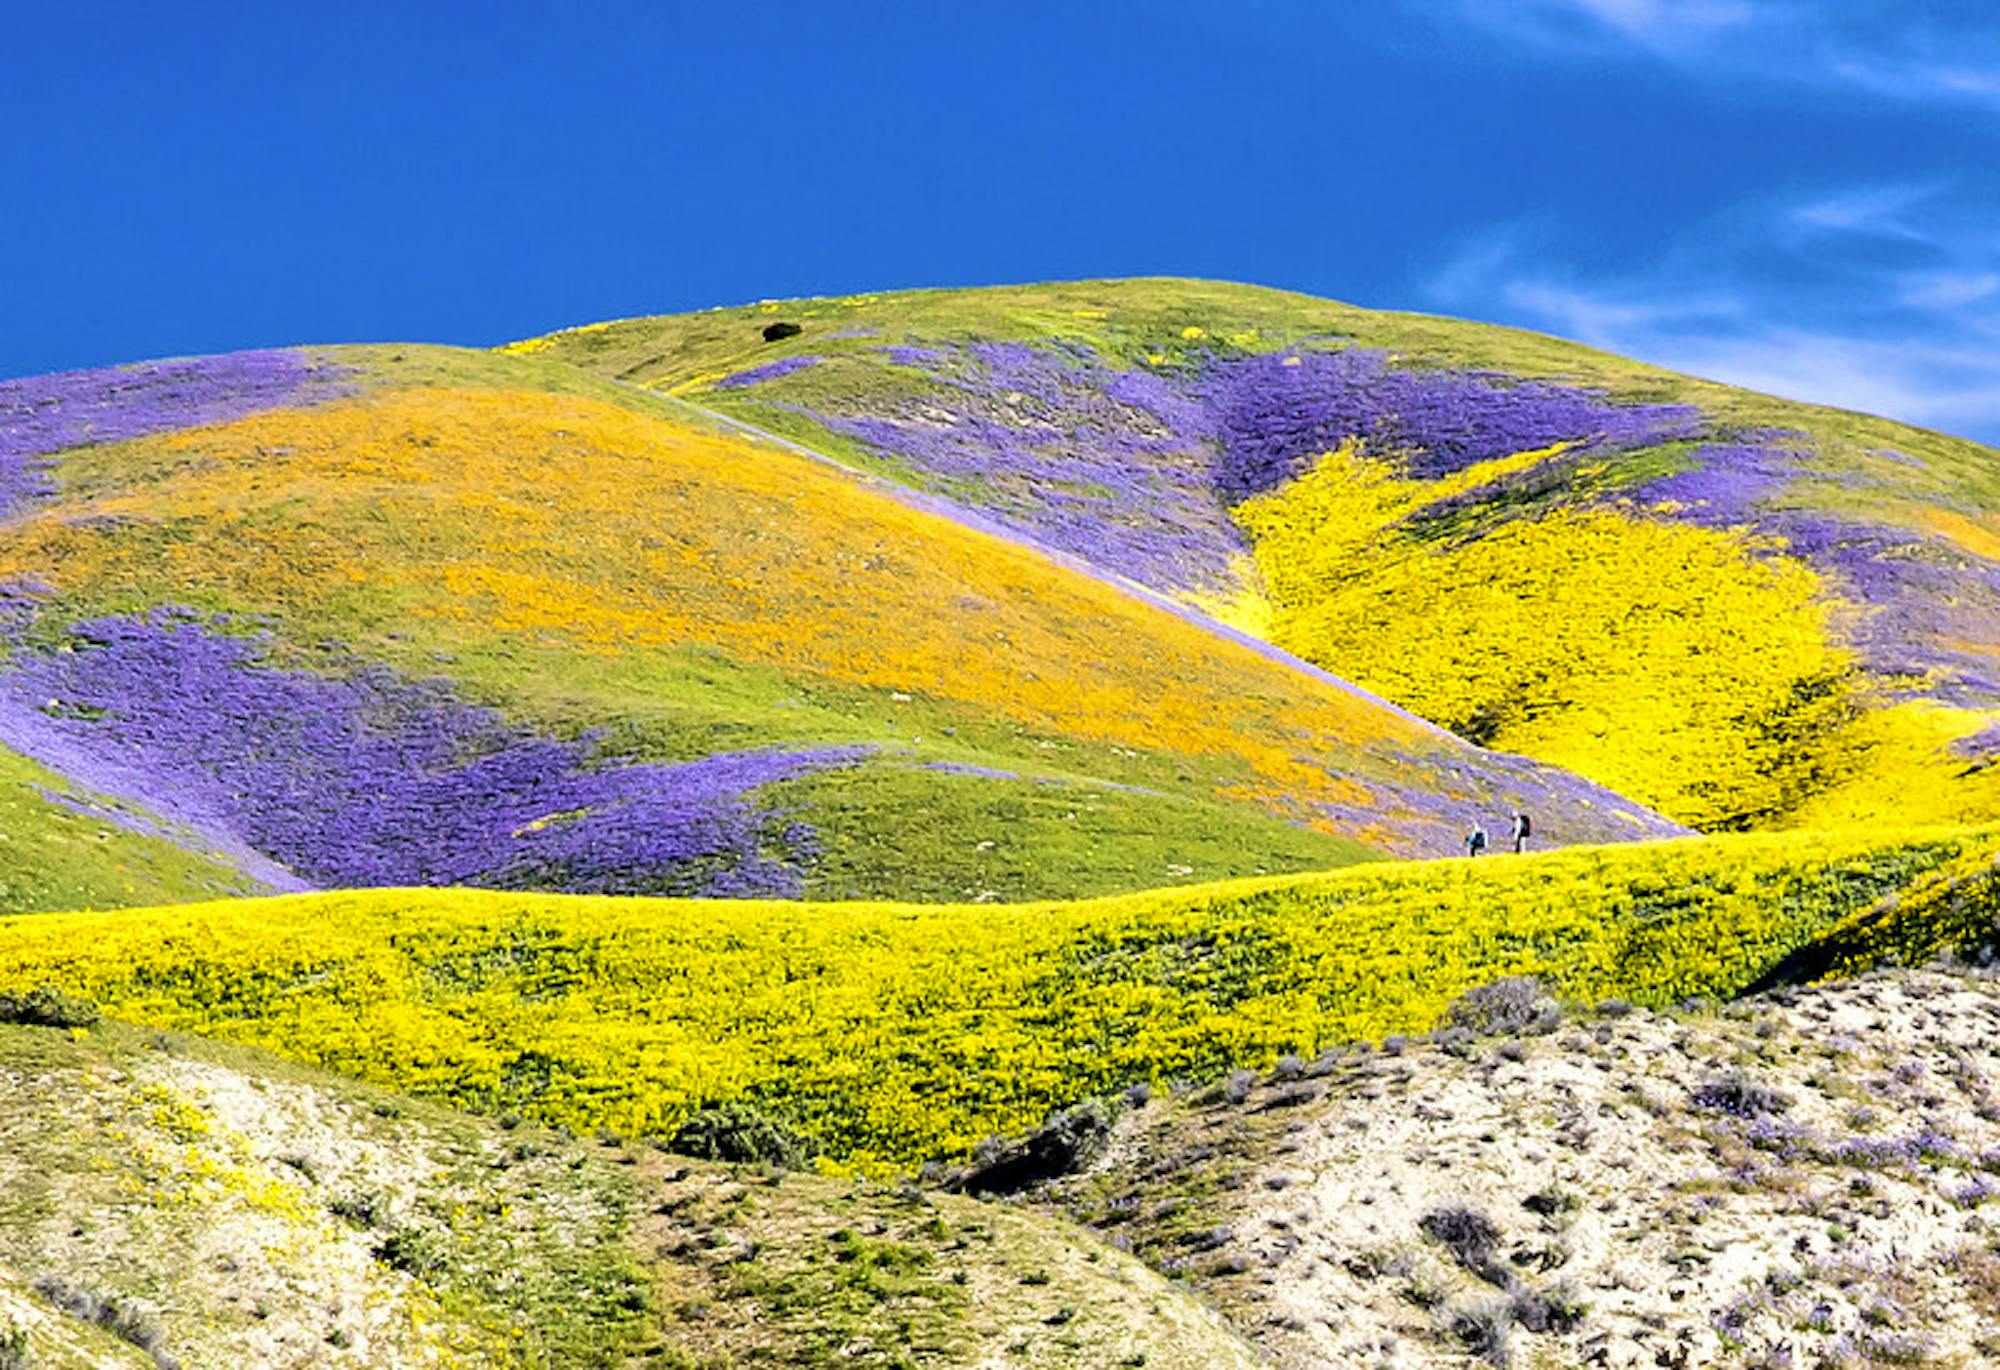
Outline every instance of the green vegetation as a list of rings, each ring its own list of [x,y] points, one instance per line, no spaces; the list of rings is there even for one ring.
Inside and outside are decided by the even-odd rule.
[[[0,910],[23,912],[198,900],[258,892],[259,887],[223,862],[136,828],[151,825],[147,814],[88,795],[54,773],[17,754],[0,747]]]

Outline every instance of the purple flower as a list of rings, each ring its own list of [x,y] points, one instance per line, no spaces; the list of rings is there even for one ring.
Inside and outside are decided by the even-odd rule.
[[[1569,441],[1607,450],[1643,446],[1692,435],[1700,428],[1701,412],[1690,405],[1620,405],[1593,391],[1541,381],[1521,381],[1495,373],[1392,367],[1383,352],[1351,347],[1340,351],[1267,354],[1219,363],[1197,385],[1217,421],[1223,454],[1216,483],[1228,499],[1238,501],[1302,474],[1318,456],[1356,438],[1382,454],[1398,455],[1412,476],[1431,480],[1486,460]]]
[[[1021,780],[1021,776],[1016,772],[974,764],[946,761],[932,761],[925,764],[924,769],[937,772],[980,778],[1004,780]]]
[[[810,354],[800,354],[786,357],[736,372],[715,382],[717,388],[729,389],[745,387],[791,374],[816,364],[819,360],[818,356]]]
[[[259,642],[223,635],[188,611],[160,611],[145,619],[113,618],[77,625],[71,650],[17,656],[0,676],[0,741],[97,792],[136,801],[238,857],[246,872],[278,887],[458,884],[594,892],[781,896],[797,893],[804,825],[781,827],[747,800],[756,788],[812,770],[857,762],[867,749],[722,754],[679,765],[633,762],[600,754],[592,741],[562,742],[536,737],[489,710],[460,702],[447,682],[407,680],[377,666],[346,666],[334,675],[278,668],[263,661]]]
[[[32,459],[75,447],[123,440],[179,428],[223,421],[282,405],[318,402],[352,393],[348,368],[316,364],[297,350],[267,350],[0,381],[0,518],[46,492],[42,465]]]
[[[1164,591],[1224,592],[1233,586],[1231,563],[1245,548],[1227,506],[1305,470],[1317,455],[1361,437],[1420,476],[1435,476],[1485,458],[1570,441],[1606,448],[1655,442],[1694,431],[1699,413],[1684,406],[1619,405],[1592,391],[1483,373],[1396,369],[1383,354],[1362,349],[1216,360],[1188,373],[1117,369],[1083,346],[1010,343],[881,348],[888,362],[925,371],[933,388],[919,400],[882,401],[858,391],[810,417],[900,464],[919,487],[984,509],[1007,529],[1102,569]]]

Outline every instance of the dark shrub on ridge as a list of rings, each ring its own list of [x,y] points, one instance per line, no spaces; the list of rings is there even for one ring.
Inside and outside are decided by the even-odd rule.
[[[817,1155],[817,1146],[783,1120],[738,1102],[700,1111],[684,1123],[665,1147],[669,1152],[701,1159],[743,1164],[766,1164],[794,1169]]]
[[[101,1018],[98,1006],[88,999],[70,995],[50,986],[41,986],[23,993],[0,992],[0,1023],[61,1028],[90,1027]]]
[[[1045,1124],[1018,1141],[984,1143],[974,1154],[973,1165],[948,1181],[945,1188],[969,1194],[1010,1194],[1079,1170],[1102,1152],[1111,1130],[1111,1118],[1101,1105],[1093,1100],[1052,1116]]]
[[[1541,981],[1533,976],[1512,976],[1466,991],[1447,1007],[1440,1022],[1442,1028],[1457,1028],[1484,1035],[1501,1035],[1530,1031],[1545,1033],[1554,1029],[1561,1020],[1560,1009]]]

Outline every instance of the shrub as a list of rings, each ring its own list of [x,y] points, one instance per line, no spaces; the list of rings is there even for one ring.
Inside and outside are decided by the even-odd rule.
[[[1079,1170],[1100,1154],[1111,1133],[1111,1118],[1095,1100],[1082,1105],[1057,1114],[1017,1143],[1005,1143],[981,1148],[973,1166],[956,1176],[946,1187],[973,1195],[1016,1193],[1031,1186]]]
[[[1510,1365],[1512,1358],[1513,1305],[1507,1300],[1493,1300],[1485,1303],[1455,1306],[1449,1313],[1446,1321],[1450,1333],[1464,1344],[1470,1353],[1497,1367]]]
[[[1448,1004],[1439,1026],[1460,1028],[1484,1035],[1504,1035],[1532,1031],[1540,1033],[1551,1031],[1561,1022],[1560,1010],[1538,977],[1512,975],[1469,990]]]
[[[360,1228],[372,1228],[381,1226],[389,1216],[391,1208],[390,1196],[378,1189],[360,1190],[334,1198],[328,1204],[328,1210],[334,1215]]]
[[[25,992],[0,992],[0,1023],[61,1028],[93,1027],[100,1019],[99,1007],[91,1000],[68,994],[49,986],[40,986]]]
[[[427,1278],[441,1272],[446,1264],[445,1252],[436,1235],[425,1229],[409,1225],[393,1228],[376,1247],[374,1253],[377,1260],[390,1267],[418,1278]]]
[[[1496,1265],[1495,1258],[1501,1235],[1497,1226],[1481,1212],[1467,1207],[1455,1206],[1434,1210],[1420,1219],[1419,1226],[1424,1235],[1443,1246],[1464,1269],[1480,1278],[1505,1286],[1509,1277]]]
[[[28,1342],[27,1331],[17,1326],[11,1326],[0,1334],[0,1370],[34,1370],[34,1358]]]
[[[1783,1112],[1789,1109],[1792,1101],[1779,1091],[1756,1082],[1739,1072],[1731,1072],[1725,1075],[1709,1077],[1696,1087],[1690,1097],[1696,1107],[1723,1111],[1743,1118],[1756,1118]]]
[[[743,1164],[764,1164],[794,1169],[811,1160],[817,1151],[816,1144],[779,1118],[740,1102],[700,1111],[682,1125],[665,1146],[669,1152],[703,1159]]]

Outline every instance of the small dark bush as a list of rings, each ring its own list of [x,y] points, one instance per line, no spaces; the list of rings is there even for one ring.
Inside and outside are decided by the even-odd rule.
[[[1560,1213],[1577,1211],[1581,1206],[1581,1201],[1574,1193],[1553,1184],[1526,1197],[1522,1202],[1525,1209],[1542,1217],[1552,1217]]]
[[[24,992],[0,992],[0,1023],[60,1028],[78,1028],[94,1026],[101,1017],[99,1007],[89,999],[70,995],[50,986],[41,986]]]
[[[1439,1048],[1447,1053],[1460,1058],[1469,1058],[1476,1038],[1475,1034],[1462,1027],[1449,1026],[1436,1029],[1432,1034],[1432,1039]]]
[[[1513,1317],[1523,1327],[1533,1333],[1567,1333],[1579,1327],[1588,1315],[1589,1305],[1575,1288],[1565,1281],[1544,1292],[1538,1292],[1522,1288],[1515,1291],[1512,1301]]]
[[[796,1169],[817,1155],[817,1146],[783,1120],[738,1102],[700,1111],[681,1126],[665,1148],[671,1153],[715,1161],[765,1164]]]
[[[1560,1009],[1539,979],[1527,975],[1505,978],[1468,990],[1449,1005],[1440,1021],[1441,1027],[1458,1027],[1483,1035],[1505,1035],[1529,1032],[1545,1033],[1553,1030],[1561,1021]]]
[[[1464,1344],[1470,1353],[1497,1367],[1506,1367],[1512,1360],[1511,1337],[1513,1325],[1513,1309],[1507,1301],[1497,1300],[1489,1303],[1458,1307],[1451,1312],[1448,1322],[1451,1333]]]
[[[34,1359],[29,1345],[27,1332],[21,1328],[12,1326],[0,1334],[0,1370],[34,1370]]]
[[[1093,1100],[1056,1115],[1019,1141],[987,1144],[975,1153],[974,1164],[950,1180],[945,1188],[974,1195],[1017,1193],[1032,1186],[1077,1171],[1100,1154],[1111,1133],[1110,1115]]]
[[[445,1267],[446,1262],[442,1245],[434,1234],[422,1228],[405,1225],[391,1230],[374,1250],[375,1257],[389,1267],[420,1278],[435,1275]]]
[[[775,342],[800,335],[804,331],[800,325],[789,321],[776,321],[763,328],[762,335],[765,342]]]
[[[1482,1213],[1467,1207],[1448,1207],[1431,1211],[1420,1220],[1419,1226],[1424,1235],[1444,1246],[1459,1264],[1470,1273],[1497,1284],[1507,1284],[1508,1276],[1496,1266],[1494,1258],[1501,1236],[1498,1227]]]
[[[1701,1082],[1691,1094],[1691,1102],[1698,1107],[1718,1110],[1746,1118],[1760,1117],[1785,1112],[1791,1105],[1791,1100],[1781,1092],[1753,1081],[1738,1071],[1724,1075],[1710,1077]]]
[[[381,1190],[361,1190],[333,1198],[326,1206],[333,1215],[362,1228],[380,1227],[389,1217],[391,1205],[389,1196]]]

